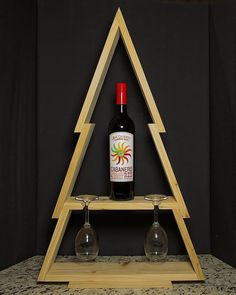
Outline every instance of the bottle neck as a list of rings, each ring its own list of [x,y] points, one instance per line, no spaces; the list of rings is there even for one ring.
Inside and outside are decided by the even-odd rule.
[[[117,113],[123,114],[127,114],[127,105],[125,104],[116,104]]]

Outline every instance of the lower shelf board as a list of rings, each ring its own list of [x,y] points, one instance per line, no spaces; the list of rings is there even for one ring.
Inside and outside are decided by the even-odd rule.
[[[172,286],[171,281],[196,281],[198,280],[197,276],[192,267],[190,262],[131,262],[120,263],[108,262],[86,262],[82,263],[72,262],[55,262],[47,274],[44,281],[53,282],[69,282],[69,287],[74,288],[147,288],[164,287],[169,288]]]

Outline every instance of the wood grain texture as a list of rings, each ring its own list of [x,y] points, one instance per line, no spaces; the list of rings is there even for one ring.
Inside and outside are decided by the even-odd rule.
[[[120,36],[120,32],[118,26],[117,20],[115,18],[112,24],[101,55],[98,63],[93,77],[86,96],[80,115],[75,128],[75,132],[81,132],[83,128],[83,123],[89,123],[99,95],[108,69],[111,61]]]
[[[144,196],[137,196],[133,199],[135,200],[125,201],[116,201],[110,200],[108,196],[99,196],[99,200],[91,202],[88,209],[93,210],[153,210],[153,206],[152,202],[144,200]],[[64,205],[66,207],[71,210],[82,210],[83,208],[82,204],[81,202],[76,200],[72,197],[67,199]],[[178,208],[178,204],[175,199],[171,196],[169,198],[161,203],[159,207],[161,209],[167,210],[168,209],[174,209]],[[79,196],[83,198],[83,195]]]
[[[165,132],[165,128],[158,110],[154,99],[142,67],[137,54],[123,17],[120,9],[118,9],[107,38],[101,55],[98,63],[93,77],[86,96],[80,115],[75,128],[75,132],[81,132],[84,123],[89,123],[101,90],[105,77],[118,42],[120,36],[121,36],[125,46],[126,50],[131,62],[135,74],[138,81],[153,122],[157,124],[159,132]]]
[[[70,163],[63,183],[57,202],[54,210],[52,218],[58,218],[63,207],[65,201],[71,194],[77,177],[83,161],[88,145],[92,135],[93,130],[95,125],[93,124],[84,124],[80,135],[76,146]]]
[[[198,279],[200,280],[204,280],[205,278],[201,267],[200,262],[197,256],[187,228],[184,220],[179,209],[175,209],[173,210],[172,210],[177,224],[184,243],[189,256],[191,262],[196,274]]]
[[[88,289],[95,288],[146,288],[173,288],[171,281],[159,280],[148,279],[144,281],[131,280],[131,279],[125,281],[123,280],[121,281],[116,279],[115,281],[114,279],[108,280],[110,279],[102,280],[95,280],[95,282],[92,278],[91,280],[86,282],[81,279],[75,282],[73,281],[69,281],[68,288],[72,289],[79,288],[79,289],[86,288],[90,288]]]
[[[173,170],[166,151],[160,135],[156,124],[148,124],[154,143],[160,159],[163,167],[170,186],[172,192],[179,206],[179,208],[184,218],[188,218],[190,217],[185,203]]]
[[[198,280],[190,262],[166,262],[162,263],[142,262],[118,263],[100,262],[78,263],[72,263],[58,262],[53,264],[44,281],[56,281],[71,282],[71,286],[91,288],[101,288],[116,287],[120,288],[135,287],[135,286],[141,288],[148,287],[171,287],[170,281],[177,281],[188,280],[186,281]]]
[[[121,35],[123,41],[128,55],[130,60],[141,90],[151,117],[154,123],[156,123],[159,132],[165,132],[165,128],[158,110],[150,88],[148,83],[144,72],[135,48],[134,46],[127,27],[120,9],[118,9],[116,16],[118,22]]]
[[[71,211],[66,208],[64,208],[61,212],[58,220],[52,237],[42,266],[39,274],[38,281],[44,281],[47,274],[49,270],[53,264],[57,255],[61,242],[71,214]]]

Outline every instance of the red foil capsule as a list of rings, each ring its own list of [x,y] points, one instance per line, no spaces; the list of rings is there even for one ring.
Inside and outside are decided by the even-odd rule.
[[[127,84],[125,83],[117,83],[116,86],[116,104],[122,104],[126,105],[127,101]]]

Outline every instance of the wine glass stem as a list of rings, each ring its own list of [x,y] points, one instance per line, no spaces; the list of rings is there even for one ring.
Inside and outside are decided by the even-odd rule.
[[[89,213],[88,204],[86,203],[84,208],[85,216],[85,224],[88,225],[89,225]]]
[[[158,205],[154,205],[154,223],[157,224],[158,224],[158,209],[159,211]]]

